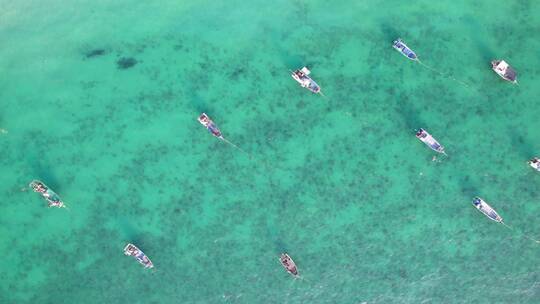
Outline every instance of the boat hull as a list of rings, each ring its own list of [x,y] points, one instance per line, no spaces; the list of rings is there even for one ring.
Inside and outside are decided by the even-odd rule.
[[[504,222],[501,216],[488,204],[482,199],[476,196],[473,200],[472,204],[481,212],[490,219],[496,222],[500,223]]]
[[[507,81],[512,83],[517,84],[517,74],[514,69],[503,60],[493,60],[491,63],[492,67],[492,70],[497,74],[503,79]]]
[[[418,58],[414,51],[407,46],[399,37],[398,39],[393,42],[393,48],[395,49],[408,59],[413,60],[413,61],[418,60]]]
[[[29,185],[31,189],[35,192],[40,194],[47,202],[49,207],[55,207],[62,208],[66,206],[58,195],[42,182],[38,180],[33,180]]]
[[[222,133],[221,132],[215,123],[211,120],[207,114],[203,113],[198,117],[198,121],[214,136],[218,138],[223,139]]]
[[[125,255],[134,257],[138,262],[146,268],[154,268],[153,264],[147,256],[136,246],[130,243],[129,243],[125,246],[124,251]]]
[[[425,130],[421,128],[420,128],[418,132],[417,130],[416,137],[424,143],[431,149],[436,152],[440,153],[445,154],[444,147],[430,134]]]
[[[292,78],[296,81],[303,87],[307,89],[313,93],[317,94],[321,92],[321,89],[319,85],[310,77],[309,77],[307,72],[304,71],[306,71],[310,72],[304,67],[303,69],[294,71],[291,75]]]
[[[280,262],[287,272],[296,277],[298,277],[298,271],[297,267],[295,263],[292,259],[287,253],[283,253],[280,257]]]

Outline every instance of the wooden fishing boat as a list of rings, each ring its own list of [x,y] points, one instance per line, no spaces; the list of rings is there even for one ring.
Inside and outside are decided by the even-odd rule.
[[[203,113],[198,117],[198,120],[202,125],[206,127],[209,132],[213,135],[218,138],[223,139],[222,133],[221,132],[215,123],[211,120],[207,114]]]
[[[416,132],[416,137],[426,144],[429,147],[433,150],[439,153],[446,154],[444,150],[444,147],[432,136],[425,130],[421,128]]]
[[[488,204],[482,199],[478,197],[475,197],[472,202],[475,207],[481,212],[485,215],[492,220],[497,222],[502,223],[503,221],[502,217],[498,215],[498,213]]]
[[[33,180],[29,185],[32,189],[33,191],[38,193],[47,201],[48,205],[48,207],[57,207],[59,208],[66,207],[65,205],[58,195],[48,187],[42,182],[38,180]]]
[[[515,84],[517,84],[517,74],[515,70],[507,63],[503,60],[494,60],[491,62],[493,71],[495,71],[499,76],[505,80]]]
[[[540,158],[536,157],[535,157],[529,161],[528,162],[529,165],[533,168],[538,171],[540,171]]]
[[[128,243],[124,249],[124,253],[125,255],[134,257],[138,262],[146,268],[154,268],[153,264],[150,260],[139,248],[134,245],[130,243]]]
[[[296,70],[291,74],[291,75],[295,81],[296,80],[302,87],[306,88],[312,92],[318,94],[316,93],[321,93],[321,89],[319,85],[311,78],[309,77],[310,71],[307,67],[303,67],[302,69]]]
[[[407,46],[400,38],[397,38],[393,43],[393,48],[400,52],[403,55],[409,59],[414,61],[417,60],[418,60],[418,58],[414,51]]]
[[[297,267],[295,263],[290,256],[286,253],[282,253],[280,257],[280,262],[285,269],[292,275],[296,277],[298,277],[298,272]]]

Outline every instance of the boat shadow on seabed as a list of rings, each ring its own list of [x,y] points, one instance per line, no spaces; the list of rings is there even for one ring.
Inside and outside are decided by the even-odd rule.
[[[420,126],[425,126],[427,125],[419,116],[420,111],[417,109],[408,101],[410,99],[406,96],[400,96],[398,103],[395,107],[398,114],[404,124],[405,130],[414,130]]]
[[[513,151],[518,153],[519,157],[528,160],[538,152],[534,149],[534,145],[529,141],[519,134],[516,134],[515,130],[519,130],[521,128],[507,128],[508,132],[506,134],[512,142]]]

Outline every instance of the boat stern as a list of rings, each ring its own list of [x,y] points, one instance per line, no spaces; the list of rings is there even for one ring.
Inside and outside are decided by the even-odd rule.
[[[312,92],[316,94],[317,94],[321,92],[321,88],[320,87],[316,82],[311,79],[310,78],[310,82],[307,88]]]
[[[416,132],[415,136],[420,139],[426,136],[425,134],[425,130],[421,128],[417,131]]]
[[[400,50],[402,46],[402,42],[401,38],[397,38],[397,39],[393,41],[393,46],[394,48],[399,50],[399,48]]]
[[[482,199],[478,197],[474,197],[476,198],[473,198],[472,203],[478,210],[481,207],[482,203]]]
[[[528,161],[528,164],[534,169],[538,171],[540,171],[540,159],[536,157],[534,157],[534,158]]]
[[[128,255],[126,256],[132,255],[132,253],[135,249],[136,251],[136,246],[132,245],[134,244],[128,243],[124,248],[123,250],[125,255]]]
[[[210,120],[207,114],[203,113],[198,117],[198,120],[202,125],[207,126],[207,124],[208,124]]]

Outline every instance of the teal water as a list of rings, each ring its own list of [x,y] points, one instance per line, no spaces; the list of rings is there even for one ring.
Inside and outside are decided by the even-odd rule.
[[[540,239],[539,175],[524,163],[540,151],[539,93],[540,43],[535,34],[540,30],[539,2],[522,0],[496,4],[492,1],[143,1],[0,1],[0,106],[1,149],[0,193],[4,193],[0,215],[0,303],[540,303],[540,245],[520,236],[520,232]],[[48,209],[38,194],[23,190],[32,179],[42,180],[62,197],[70,209]],[[288,70],[308,65],[328,98],[313,95],[293,82]],[[433,153],[414,137],[414,128],[424,127],[446,146],[449,157],[432,161]],[[506,83],[490,70],[489,61],[495,58],[505,59],[519,71],[519,87]],[[252,157],[212,137],[195,119],[203,111],[210,115],[228,139],[249,153]],[[476,194],[486,199],[515,231],[484,218],[469,202]],[[426,64],[446,74],[441,75],[408,60],[390,47],[394,38],[401,36]],[[121,252],[127,241],[137,244],[154,262],[156,271],[147,271]],[[302,278],[294,281],[278,263],[278,255],[286,250],[297,262]]]

